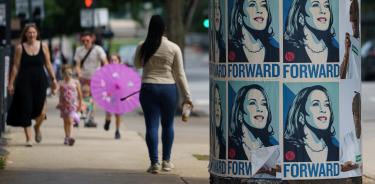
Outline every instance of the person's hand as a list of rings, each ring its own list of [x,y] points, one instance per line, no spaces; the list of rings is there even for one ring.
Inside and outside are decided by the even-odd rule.
[[[345,162],[342,166],[341,164],[341,171],[344,172],[352,170],[359,168],[359,165],[351,161],[349,161]]]
[[[13,96],[12,95],[14,94],[14,85],[12,84],[8,84],[7,88],[9,95]]]
[[[57,91],[57,85],[58,87],[56,79],[53,79],[51,85],[51,90],[53,95],[55,95]]]
[[[82,102],[83,101],[79,101],[77,109],[78,112],[82,112],[83,111],[82,108],[83,110]]]
[[[194,106],[191,100],[185,100],[182,104],[182,108],[184,105],[185,104],[189,104],[191,107],[192,109]]]
[[[348,33],[346,33],[345,42],[345,48],[348,52],[351,46],[350,34]]]
[[[182,104],[182,120],[183,122],[187,122],[190,115],[192,108],[193,110],[193,105],[191,100],[185,100]]]
[[[274,176],[276,176],[277,169],[273,168],[265,168],[264,167],[260,168],[257,172],[259,174],[268,174]]]

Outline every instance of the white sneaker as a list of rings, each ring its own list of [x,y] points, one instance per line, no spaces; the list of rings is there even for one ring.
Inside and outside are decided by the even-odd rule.
[[[158,163],[154,163],[156,164],[152,164],[148,169],[147,172],[154,174],[158,174],[160,169],[160,164]]]
[[[26,141],[26,145],[24,146],[28,147],[32,147],[33,145],[31,141]]]
[[[162,169],[165,171],[170,171],[175,167],[173,163],[170,161],[165,161],[165,159],[162,163]]]

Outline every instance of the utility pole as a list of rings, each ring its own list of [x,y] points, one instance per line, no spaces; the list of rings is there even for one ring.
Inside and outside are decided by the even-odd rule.
[[[6,94],[6,88],[8,80],[8,75],[11,51],[11,30],[10,26],[11,12],[11,0],[0,0],[0,11],[2,12],[0,18],[0,138],[5,129],[5,116],[7,108],[6,99],[7,95]]]
[[[32,0],[28,0],[28,7],[29,17],[29,21],[27,22],[33,22],[33,17],[32,4]]]

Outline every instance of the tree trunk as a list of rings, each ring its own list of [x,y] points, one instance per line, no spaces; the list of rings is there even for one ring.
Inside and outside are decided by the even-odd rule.
[[[198,0],[190,0],[188,4],[188,7],[184,17],[185,30],[190,30],[190,29],[194,15],[198,2]]]
[[[167,33],[168,39],[174,42],[178,45],[179,45],[182,51],[184,51],[185,43],[185,29],[183,21],[183,6],[184,0],[165,0],[166,14],[167,29]]]

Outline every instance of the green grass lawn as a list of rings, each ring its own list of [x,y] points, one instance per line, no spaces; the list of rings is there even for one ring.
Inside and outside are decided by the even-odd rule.
[[[126,45],[135,45],[140,44],[138,43],[144,39],[142,38],[119,38],[121,39],[116,38],[114,39],[112,39],[111,48],[110,53],[117,53],[120,47]]]

